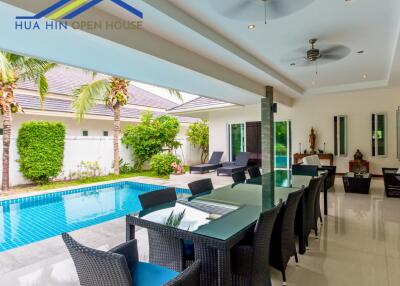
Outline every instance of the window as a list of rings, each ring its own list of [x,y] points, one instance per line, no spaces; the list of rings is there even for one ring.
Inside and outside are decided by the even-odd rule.
[[[89,134],[87,130],[83,130],[82,132],[82,136],[83,136],[87,137]]]
[[[0,128],[0,136],[4,135],[3,134],[3,128]]]
[[[347,116],[343,115],[337,115],[339,116],[334,116],[334,154],[337,156],[347,156]]]
[[[109,136],[109,132],[107,131],[103,131],[103,135],[104,137],[108,137]]]
[[[235,160],[237,155],[241,152],[244,152],[246,149],[246,143],[245,124],[243,123],[239,123],[237,124],[229,124],[228,126],[229,142],[229,150],[230,160],[233,161]]]
[[[372,144],[372,156],[387,156],[387,114],[385,113],[373,113],[372,116],[371,120],[372,134],[371,140]]]

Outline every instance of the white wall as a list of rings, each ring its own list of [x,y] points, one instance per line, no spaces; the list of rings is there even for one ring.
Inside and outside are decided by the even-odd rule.
[[[86,119],[79,125],[75,119],[71,118],[44,116],[21,114],[17,114],[13,117],[12,126],[12,132],[10,156],[10,183],[12,186],[29,183],[22,175],[19,171],[19,165],[16,160],[19,158],[16,146],[16,142],[18,130],[23,122],[32,120],[55,121],[63,122],[66,126],[66,134],[63,171],[58,178],[68,178],[72,172],[76,172],[81,161],[98,162],[104,174],[112,173],[113,151],[113,122],[108,120],[98,120]],[[178,141],[182,143],[182,147],[175,151],[176,155],[181,158],[184,164],[192,164],[200,162],[200,153],[198,149],[193,147],[186,139],[186,135],[187,125],[181,126],[181,130],[177,137]],[[120,146],[120,157],[125,161],[131,163],[131,153],[122,143]],[[89,136],[85,137],[81,136],[83,130],[89,131]],[[109,131],[109,137],[103,137],[103,131]],[[126,126],[134,123],[123,122],[122,127]],[[0,144],[0,159],[2,155],[2,144]],[[0,180],[2,172],[2,166],[0,163]]]
[[[335,157],[335,164],[338,168],[338,172],[343,173],[348,171],[348,162],[352,159],[356,149],[360,149],[365,159],[370,161],[370,172],[374,174],[381,174],[381,167],[399,167],[400,163],[397,158],[396,131],[396,111],[400,103],[400,87],[391,89],[377,89],[365,91],[317,96],[311,96],[295,101],[293,107],[278,106],[278,112],[275,117],[275,121],[284,120],[292,120],[292,139],[293,153],[299,152],[299,143],[303,144],[301,149],[309,148],[308,137],[312,126],[317,132],[317,147],[322,150],[324,142],[326,142],[326,152],[333,153],[334,146],[333,115],[348,115],[348,157]],[[237,109],[214,112],[209,112],[210,128],[210,151],[225,150],[224,159],[228,159],[227,144],[226,123],[252,121],[261,120],[260,105],[252,105]],[[371,157],[371,114],[375,112],[386,112],[388,116],[388,154],[387,158]]]

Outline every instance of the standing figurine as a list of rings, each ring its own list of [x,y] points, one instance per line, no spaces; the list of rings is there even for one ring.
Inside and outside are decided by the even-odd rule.
[[[309,136],[309,140],[311,152],[311,154],[315,154],[316,142],[316,135],[313,128],[311,128],[311,132]]]

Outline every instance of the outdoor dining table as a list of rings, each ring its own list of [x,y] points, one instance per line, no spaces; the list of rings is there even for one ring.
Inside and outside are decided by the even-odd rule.
[[[251,179],[243,183],[229,185],[219,188],[207,193],[195,196],[183,196],[173,203],[165,204],[126,216],[126,232],[127,240],[135,238],[135,226],[159,231],[166,235],[180,239],[194,241],[195,259],[202,260],[201,285],[232,285],[230,249],[245,238],[248,233],[253,230],[256,222],[261,212],[271,209],[286,199],[290,193],[298,190],[304,186],[308,186],[311,177],[303,176],[292,176],[288,173],[277,172],[265,174],[257,178]],[[300,219],[296,218],[298,230],[303,228],[303,208],[298,212]],[[305,253],[304,237],[300,238],[300,253]],[[171,223],[170,217],[178,218],[178,222]]]

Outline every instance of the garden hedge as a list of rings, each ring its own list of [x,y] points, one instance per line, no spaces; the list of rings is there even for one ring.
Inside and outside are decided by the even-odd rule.
[[[23,123],[18,133],[17,144],[18,152],[20,157],[18,161],[20,165],[20,170],[25,177],[36,183],[43,183],[47,182],[52,178],[57,176],[62,171],[64,155],[65,135],[66,132],[65,127],[61,122],[55,122],[32,121]]]

